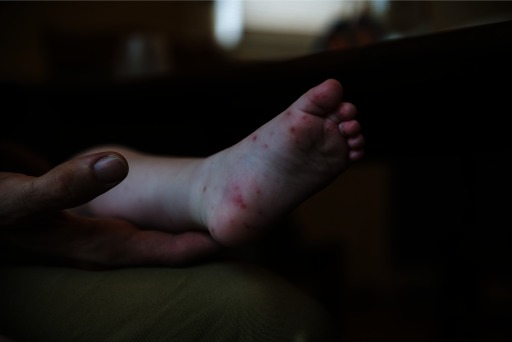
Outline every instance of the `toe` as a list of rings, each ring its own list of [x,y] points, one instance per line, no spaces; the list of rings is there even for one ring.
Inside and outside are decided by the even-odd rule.
[[[352,161],[357,161],[362,159],[364,155],[364,150],[353,150],[349,151],[349,160]]]
[[[354,104],[353,104],[349,102],[343,102],[340,106],[339,111],[340,120],[345,121],[356,119],[355,118],[357,114],[357,109]]]
[[[365,142],[364,138],[362,135],[358,135],[358,136],[351,138],[347,139],[347,144],[351,150],[360,150],[364,148]]]
[[[348,121],[344,121],[339,124],[339,126],[340,130],[345,137],[354,137],[361,134],[361,127],[358,121],[354,120],[350,120]]]
[[[334,111],[336,111],[342,99],[343,90],[341,83],[333,79],[328,79],[319,85],[311,89],[299,98],[295,104],[297,109],[303,112],[322,117],[326,117]]]

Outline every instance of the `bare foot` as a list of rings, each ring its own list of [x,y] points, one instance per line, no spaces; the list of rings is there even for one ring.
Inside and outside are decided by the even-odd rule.
[[[227,246],[237,246],[251,241],[265,233],[275,220],[288,213],[305,200],[328,185],[347,168],[350,162],[362,159],[364,152],[364,138],[361,132],[359,123],[356,119],[356,108],[350,103],[342,101],[342,86],[337,80],[329,79],[305,93],[286,110],[237,144],[204,160],[199,168],[200,180],[195,190],[201,224],[208,228],[213,237],[220,243]]]

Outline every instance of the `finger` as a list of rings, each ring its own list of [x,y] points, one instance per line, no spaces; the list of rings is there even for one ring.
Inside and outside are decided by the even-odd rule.
[[[207,232],[192,231],[176,234],[153,230],[142,230],[130,222],[118,219],[106,218],[88,218],[65,213],[61,215],[62,222],[54,224],[51,232],[44,232],[40,230],[33,235],[40,235],[30,242],[32,246],[52,246],[50,253],[73,261],[82,268],[102,269],[131,266],[153,265],[180,266],[192,263],[212,255],[220,251],[223,247],[214,240]]]
[[[173,266],[179,266],[189,264],[219,252],[223,247],[212,238],[208,233],[196,231],[191,231],[178,234],[174,234],[158,231],[140,231],[137,235],[134,241],[135,245],[134,249],[138,251],[137,255],[140,259],[138,261],[144,264],[155,264]]]
[[[188,232],[176,235],[160,231],[142,230],[131,222],[112,218],[94,218],[75,215],[62,211],[48,220],[40,220],[31,223],[33,227],[28,235],[24,229],[5,230],[3,240],[27,255],[36,255],[40,259],[44,258],[47,262],[68,264],[87,269],[108,269],[121,267],[150,265],[181,266],[195,262],[213,254],[222,249],[221,245],[214,241],[209,234],[202,232]]]
[[[0,178],[0,184],[3,193],[0,199],[0,208],[4,208],[0,214],[0,224],[19,219],[57,210],[72,208],[87,202],[112,188],[124,179],[128,173],[128,163],[120,154],[113,152],[101,152],[84,156],[70,160],[59,165],[40,177],[32,177],[16,174],[3,174]]]

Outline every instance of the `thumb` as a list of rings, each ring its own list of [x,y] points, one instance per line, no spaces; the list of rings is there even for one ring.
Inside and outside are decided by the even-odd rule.
[[[121,182],[128,174],[128,164],[125,158],[116,152],[100,152],[78,157],[65,162],[52,169],[47,173],[39,177],[17,176],[15,180],[1,186],[7,185],[10,200],[7,207],[12,211],[9,215],[13,220],[45,213],[51,211],[61,210],[75,207],[85,203],[102,194]]]

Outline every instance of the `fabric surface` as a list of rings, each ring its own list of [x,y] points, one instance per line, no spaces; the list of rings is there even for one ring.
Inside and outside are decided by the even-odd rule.
[[[330,317],[323,307],[279,276],[256,266],[244,263],[216,262],[183,268],[169,268],[159,267],[131,268],[103,271],[90,271],[73,268],[49,266],[2,266],[0,270],[0,333],[17,341],[123,341],[249,341],[333,341],[335,328]]]

